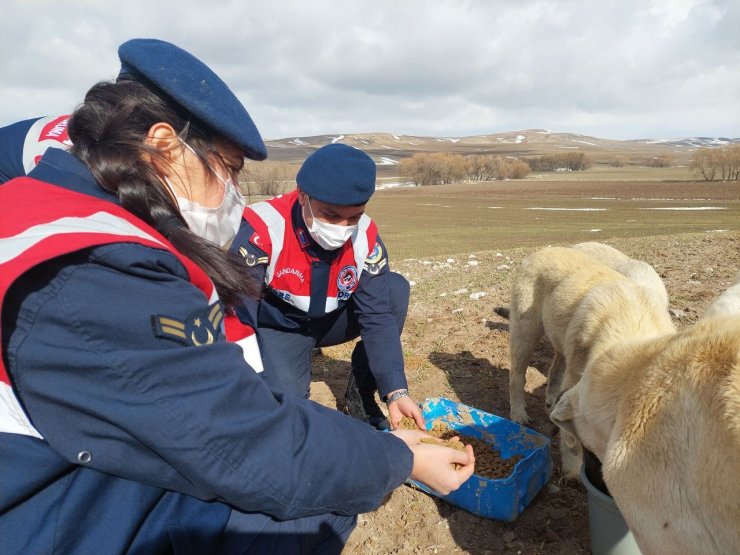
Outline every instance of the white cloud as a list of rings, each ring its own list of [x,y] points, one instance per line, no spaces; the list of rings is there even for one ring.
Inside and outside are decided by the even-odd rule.
[[[612,138],[683,136],[739,136],[740,122],[736,93],[740,88],[740,2],[729,0],[561,0],[422,1],[332,0],[267,2],[234,0],[208,3],[192,0],[149,2],[133,0],[123,3],[37,0],[14,5],[14,17],[0,20],[0,126],[22,118],[71,110],[95,80],[114,78],[118,70],[117,45],[131,37],[158,37],[179,44],[212,66],[233,88],[267,138],[381,131],[402,134],[454,137],[535,128],[547,128]]]

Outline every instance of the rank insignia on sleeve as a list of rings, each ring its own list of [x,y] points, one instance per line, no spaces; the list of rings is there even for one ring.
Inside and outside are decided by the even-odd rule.
[[[381,259],[378,263],[374,264],[370,264],[366,263],[363,269],[369,273],[375,275],[379,273],[387,264],[387,259]]]
[[[384,254],[383,249],[379,243],[376,243],[373,249],[366,259],[365,261],[367,265],[372,265],[376,264],[383,258]]]
[[[238,250],[239,254],[243,257],[247,266],[252,267],[256,266],[258,264],[267,264],[270,259],[266,256],[258,256],[254,254],[249,252],[245,247],[240,247]]]
[[[155,315],[151,317],[155,336],[174,341],[187,346],[199,346],[211,344],[216,340],[221,332],[224,315],[222,303],[218,301],[205,310],[196,313],[183,320],[165,315]]]

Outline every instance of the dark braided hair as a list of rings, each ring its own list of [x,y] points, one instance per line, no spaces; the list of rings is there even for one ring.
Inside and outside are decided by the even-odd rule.
[[[190,231],[173,198],[165,188],[151,163],[146,161],[145,153],[152,158],[165,159],[159,151],[144,142],[152,125],[159,122],[169,123],[183,141],[187,140],[203,163],[211,156],[221,156],[215,145],[228,144],[228,140],[218,136],[184,110],[161,94],[135,80],[122,80],[115,82],[100,82],[89,90],[84,101],[72,114],[67,128],[73,145],[70,151],[89,167],[99,185],[116,196],[123,207],[165,235],[178,250],[201,267],[213,281],[220,298],[229,308],[239,303],[242,295],[259,296],[262,285],[238,256],[225,250]]]

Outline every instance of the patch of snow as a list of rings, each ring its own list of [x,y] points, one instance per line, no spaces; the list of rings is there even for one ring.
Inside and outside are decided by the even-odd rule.
[[[456,308],[458,309],[453,309],[452,312],[453,314],[462,312],[465,309],[461,308]]]
[[[467,266],[472,266],[474,267],[479,265],[479,261],[477,260],[469,260],[467,264],[469,265]]]
[[[338,142],[343,140],[346,137],[343,135],[341,135],[336,137],[331,140],[331,144],[334,144]]]
[[[501,271],[502,270],[509,270],[510,268],[510,266],[505,264],[500,264],[502,265],[498,265],[496,269]]]
[[[468,289],[466,288],[462,288],[452,292],[453,295],[459,295],[463,294],[468,293]]]
[[[581,140],[574,139],[570,139],[574,142],[576,142],[588,145],[595,146],[596,146],[595,143],[590,142]]]
[[[392,158],[386,157],[381,156],[379,162],[376,162],[376,165],[398,165],[398,161]]]
[[[664,207],[644,208],[640,208],[640,210],[654,210],[677,211],[701,211],[722,210],[726,210],[726,207],[721,207],[708,206],[704,207]]]
[[[483,291],[479,292],[477,292],[470,294],[469,298],[472,300],[478,300],[485,296],[486,296],[487,293]]]
[[[295,138],[291,140],[290,139],[289,143],[301,146],[306,146],[310,144],[298,138]]]
[[[553,211],[587,211],[585,212],[592,211],[607,211],[607,208],[558,208],[536,207],[529,207],[525,210]]]

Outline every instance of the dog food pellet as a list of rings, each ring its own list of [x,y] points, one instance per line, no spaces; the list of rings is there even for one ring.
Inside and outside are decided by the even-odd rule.
[[[446,446],[464,451],[464,444],[472,445],[476,461],[475,474],[488,479],[501,479],[510,476],[516,463],[523,458],[520,454],[507,459],[502,459],[499,453],[489,444],[479,439],[463,436],[448,428],[438,420],[433,422],[432,428],[426,432],[439,441],[427,440],[429,442],[440,442]],[[403,417],[398,428],[414,430],[418,429],[413,419]]]

